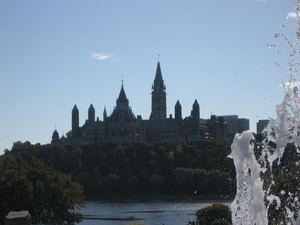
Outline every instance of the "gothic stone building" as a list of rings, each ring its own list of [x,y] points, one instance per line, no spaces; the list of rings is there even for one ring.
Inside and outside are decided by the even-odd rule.
[[[136,117],[132,111],[122,83],[121,89],[117,100],[116,101],[116,106],[109,117],[104,107],[103,120],[95,119],[95,110],[92,103],[88,110],[88,118],[84,124],[80,127],[79,120],[79,111],[76,105],[72,108],[72,130],[68,132],[67,137],[63,135],[60,139],[58,133],[55,129],[52,136],[52,144],[65,143],[65,144],[102,143],[147,142],[176,142],[186,140],[217,139],[219,140],[226,139],[227,133],[227,127],[222,117],[211,116],[211,119],[200,119],[200,108],[199,103],[195,100],[191,111],[191,115],[182,119],[182,108],[179,99],[175,105],[175,118],[166,116],[166,90],[159,62],[158,61],[154,82],[152,86],[152,102],[151,113],[149,119],[142,119],[140,115]]]

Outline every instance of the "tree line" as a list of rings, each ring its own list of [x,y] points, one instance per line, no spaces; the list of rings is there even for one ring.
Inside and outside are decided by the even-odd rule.
[[[100,145],[92,144],[86,144],[78,146],[70,145],[33,145],[29,142],[15,142],[11,150],[5,151],[5,155],[13,154],[29,162],[35,159],[41,159],[47,166],[51,166],[56,170],[64,174],[72,174],[73,180],[83,185],[85,196],[98,197],[137,196],[170,195],[226,195],[235,193],[235,171],[232,159],[226,157],[230,154],[230,148],[228,144],[221,141],[209,140],[175,143],[144,143],[104,144]]]

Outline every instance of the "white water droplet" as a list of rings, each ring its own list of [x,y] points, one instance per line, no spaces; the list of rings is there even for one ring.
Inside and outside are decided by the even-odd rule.
[[[268,42],[267,47],[270,48],[276,47],[276,45],[271,43],[269,43]]]
[[[280,33],[278,32],[276,32],[274,36],[276,38],[280,36]]]

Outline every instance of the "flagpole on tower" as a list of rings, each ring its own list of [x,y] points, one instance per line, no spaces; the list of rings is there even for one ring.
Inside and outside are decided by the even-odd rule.
[[[158,54],[158,62],[161,62],[159,60],[160,56],[159,52]]]

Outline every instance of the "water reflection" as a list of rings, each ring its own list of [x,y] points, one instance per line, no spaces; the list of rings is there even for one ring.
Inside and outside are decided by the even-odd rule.
[[[131,223],[137,221],[144,223],[148,225],[158,225],[162,224],[166,225],[170,224],[175,225],[184,225],[191,221],[197,220],[195,214],[198,209],[212,204],[216,201],[210,202],[190,202],[192,201],[184,202],[175,202],[177,201],[169,202],[156,201],[154,202],[107,202],[88,202],[85,209],[84,207],[81,211],[87,218],[79,225],[126,225]],[[222,202],[230,207],[231,201],[226,202]]]

